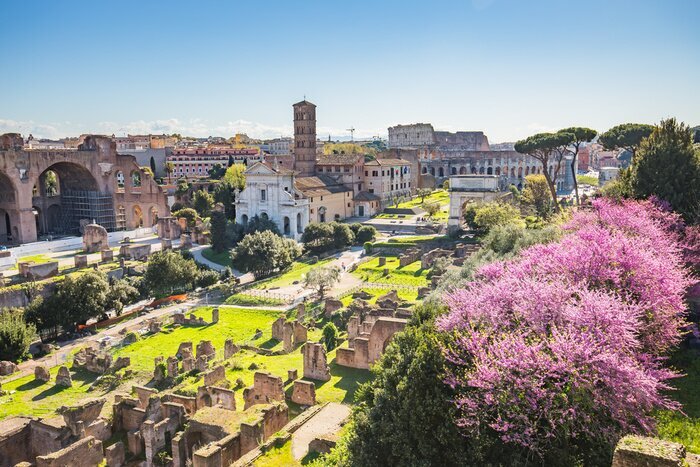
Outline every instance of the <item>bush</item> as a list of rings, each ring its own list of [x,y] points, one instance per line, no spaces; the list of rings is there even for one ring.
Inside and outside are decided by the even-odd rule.
[[[361,226],[355,233],[355,244],[359,245],[367,243],[372,241],[376,238],[377,232],[375,228],[371,226]]]
[[[478,207],[473,221],[476,228],[484,232],[487,232],[497,225],[503,225],[514,221],[520,218],[520,213],[518,209],[511,205],[494,202],[495,203],[487,203]]]
[[[0,312],[0,360],[7,360],[15,362],[25,357],[28,353],[29,347],[36,335],[36,327],[32,324],[28,324],[25,320],[22,311],[18,309],[5,309]]]
[[[201,270],[198,275],[196,283],[197,287],[203,287],[203,288],[211,286],[215,284],[220,280],[221,276],[219,272],[212,270]]]
[[[329,322],[323,327],[322,332],[322,337],[321,341],[325,346],[327,351],[331,351],[337,346],[338,330],[336,326],[331,322]]]
[[[364,243],[364,249],[366,254],[371,254],[373,249],[373,243],[368,241]]]
[[[282,270],[291,265],[294,260],[301,255],[301,248],[294,240],[282,238],[270,231],[263,231],[247,235],[241,240],[231,254],[234,267],[243,272],[252,272],[256,278],[265,277],[278,270]]]
[[[196,221],[198,216],[196,211],[191,208],[185,208],[177,211],[172,212],[172,216],[176,218],[185,218],[187,222],[188,227],[192,228],[196,225]]]

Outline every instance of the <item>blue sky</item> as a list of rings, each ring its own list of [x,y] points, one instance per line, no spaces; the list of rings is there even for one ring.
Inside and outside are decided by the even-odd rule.
[[[0,132],[15,131],[49,137],[83,133],[178,132],[200,136],[230,136],[239,130],[260,138],[291,133],[292,104],[305,96],[318,105],[319,134],[344,138],[352,125],[360,136],[385,135],[387,126],[401,123],[430,122],[438,129],[484,130],[492,142],[511,141],[536,132],[579,124],[603,130],[622,121],[653,122],[672,115],[694,126],[700,124],[700,0],[632,0],[554,1],[537,0],[391,1],[324,1],[302,0],[272,1],[63,1],[3,0],[0,4],[3,25],[0,29]]]

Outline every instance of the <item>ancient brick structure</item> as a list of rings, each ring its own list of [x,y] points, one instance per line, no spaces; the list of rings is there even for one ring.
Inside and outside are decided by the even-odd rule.
[[[225,341],[224,350],[224,359],[228,359],[235,355],[235,354],[239,352],[240,348],[236,345],[232,339],[228,339]]]
[[[213,369],[204,374],[203,379],[205,386],[211,386],[226,380],[225,369],[222,365],[218,365]]]
[[[86,253],[95,253],[109,249],[108,233],[106,229],[100,225],[96,224],[86,224],[83,229],[83,248]]]
[[[256,372],[254,375],[254,382],[253,386],[245,388],[243,392],[244,403],[244,410],[256,404],[266,404],[275,401],[283,401],[285,397],[284,389],[284,385],[281,377],[275,376],[268,373]]]
[[[303,372],[304,378],[307,378],[322,381],[327,381],[331,379],[330,372],[327,362],[326,351],[322,344],[318,343],[307,342],[302,348],[303,360]]]
[[[74,356],[73,365],[74,368],[80,368],[94,373],[103,374],[108,371],[112,364],[112,355],[107,352],[100,352],[93,348],[89,347],[85,347],[78,351]]]
[[[220,407],[229,410],[236,410],[235,395],[234,391],[224,388],[213,386],[202,386],[198,388],[197,395],[197,410],[207,407]]]
[[[5,134],[0,137],[0,210],[9,217],[9,231],[4,223],[0,229],[0,237],[16,244],[37,241],[39,234],[54,232],[78,235],[80,231],[80,221],[97,222],[109,231],[124,228],[131,229],[143,226],[155,225],[157,216],[165,216],[169,214],[164,193],[148,173],[141,169],[133,156],[117,154],[115,144],[110,138],[101,136],[87,136],[78,149],[44,150],[24,149],[21,134]],[[48,172],[53,172],[58,177],[58,187],[48,190],[45,181]],[[38,213],[36,220],[34,212]]]
[[[300,380],[294,381],[292,396],[291,398],[292,402],[302,405],[312,406],[316,404],[315,384],[312,382]]]
[[[349,348],[338,348],[336,352],[336,364],[356,368],[367,369],[378,360],[394,334],[404,329],[407,323],[406,319],[387,317],[368,316],[363,323],[356,317],[351,318],[348,324]]]
[[[297,320],[291,321],[287,321],[284,317],[280,317],[272,324],[272,336],[273,338],[283,342],[283,348],[284,352],[288,353],[294,350],[297,346],[307,341],[307,328]]]

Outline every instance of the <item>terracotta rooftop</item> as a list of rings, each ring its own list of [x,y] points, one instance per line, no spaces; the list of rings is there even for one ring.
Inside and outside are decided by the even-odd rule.
[[[353,190],[333,178],[326,175],[317,175],[319,176],[305,177],[297,177],[295,180],[295,188],[300,191],[306,196],[320,196],[351,191]]]
[[[366,164],[364,165],[393,166],[398,165],[407,166],[412,164],[406,160],[391,158],[387,159],[376,159],[372,161],[364,163]]]
[[[370,193],[366,191],[362,191],[355,195],[354,197],[354,201],[376,201],[380,200],[379,196],[376,195],[372,193]]]
[[[317,165],[344,165],[355,164],[359,159],[365,157],[359,154],[332,154],[320,156],[317,161]]]

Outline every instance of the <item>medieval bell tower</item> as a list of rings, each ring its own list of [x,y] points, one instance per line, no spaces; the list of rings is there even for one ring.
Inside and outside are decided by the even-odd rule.
[[[312,103],[304,100],[293,105],[294,117],[294,170],[299,172],[299,176],[311,176],[315,175],[316,158],[316,106]]]

